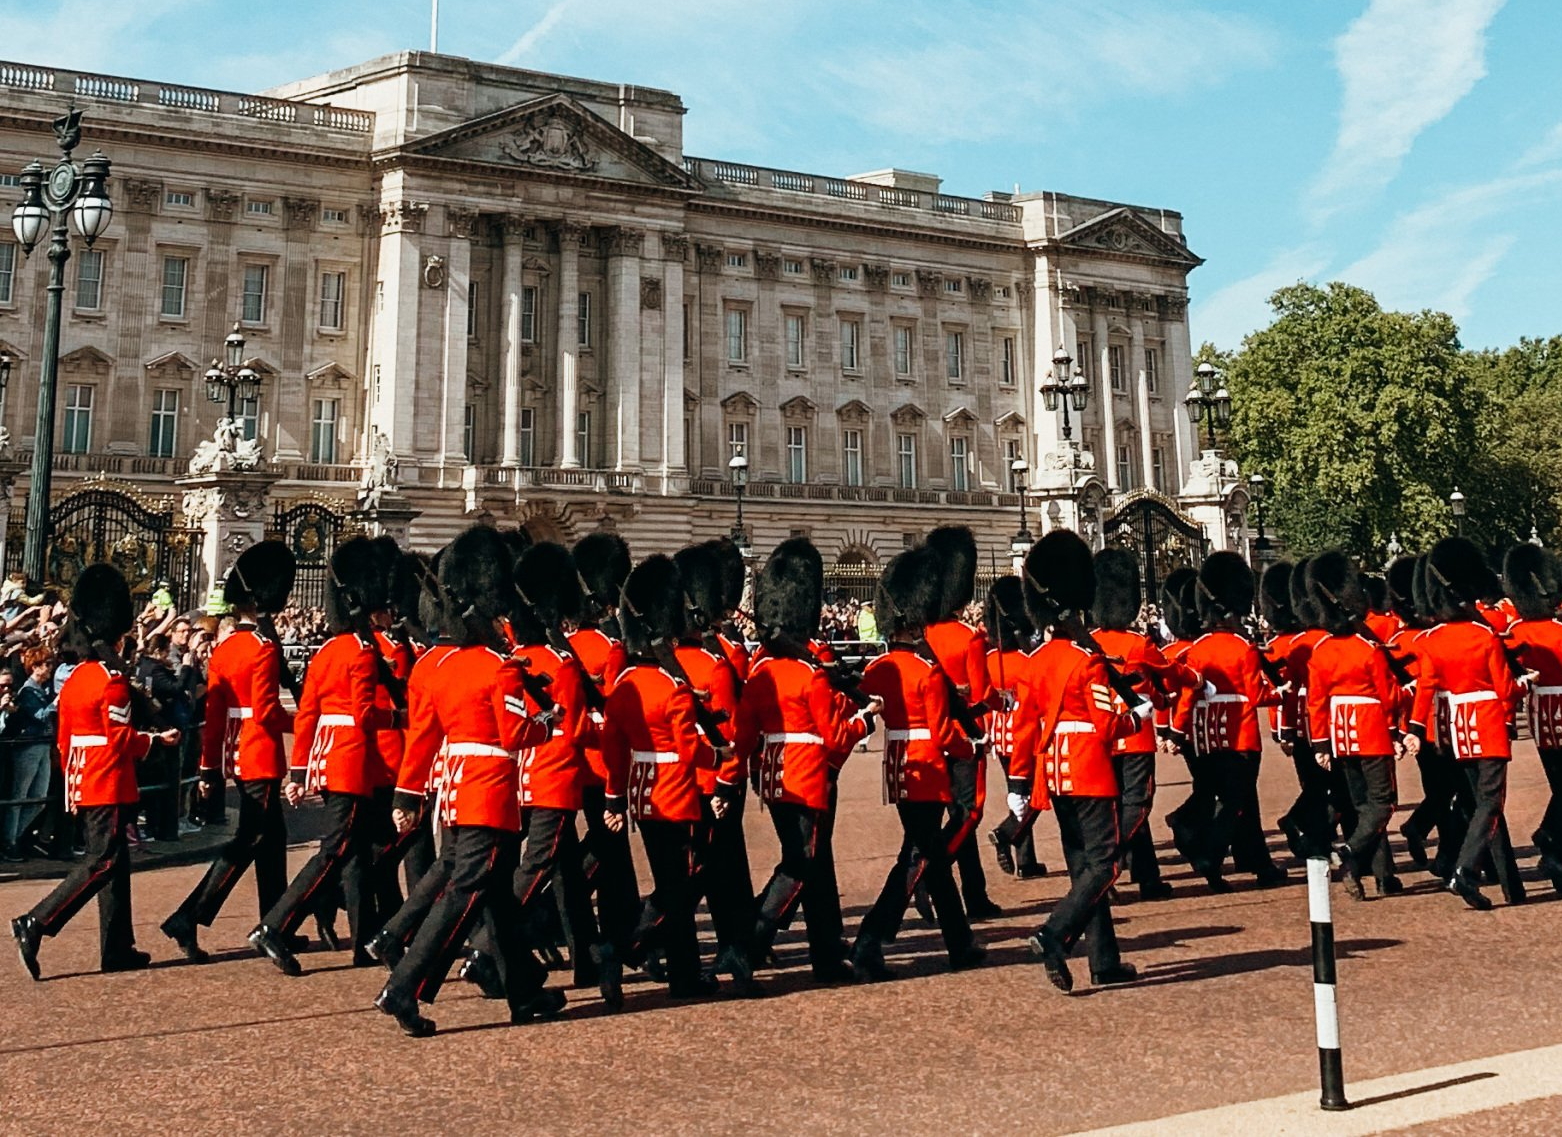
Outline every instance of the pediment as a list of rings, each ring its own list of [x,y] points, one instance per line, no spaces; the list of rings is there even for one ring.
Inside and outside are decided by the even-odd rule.
[[[961,406],[945,415],[944,420],[946,424],[967,427],[973,425],[978,421],[975,415],[965,406]]]
[[[1162,262],[1169,262],[1190,269],[1203,263],[1203,259],[1193,254],[1184,244],[1155,226],[1128,207],[1117,207],[1059,235],[1054,241],[1070,250],[1114,257],[1147,259]]]
[[[1017,428],[1025,426],[1025,419],[1018,411],[1010,410],[998,418],[994,425],[1001,429]]]
[[[241,365],[251,369],[264,376],[277,376],[280,370],[261,357],[252,357],[243,361]]]
[[[739,391],[722,400],[720,404],[724,410],[730,414],[743,415],[752,415],[758,410],[758,402],[746,392]]]
[[[566,95],[558,93],[521,103],[430,135],[401,148],[401,154],[465,162],[565,176],[634,183],[650,187],[699,192],[702,187],[690,174]]]
[[[785,419],[811,419],[817,411],[817,405],[804,396],[798,395],[782,403],[779,408]]]
[[[87,345],[76,349],[59,357],[59,364],[68,369],[92,369],[112,366],[113,358],[94,346]]]
[[[320,386],[328,386],[340,388],[346,388],[354,379],[353,374],[334,361],[331,361],[306,373],[306,378],[313,384]]]
[[[146,362],[145,367],[147,371],[157,371],[167,369],[192,372],[203,370],[192,360],[179,351],[170,351]]]
[[[27,358],[27,354],[13,343],[3,338],[0,338],[0,354],[4,354],[9,355],[13,363],[19,360]]]
[[[891,414],[892,421],[899,425],[910,425],[919,424],[927,419],[926,413],[916,404],[908,402],[896,408]]]
[[[690,412],[698,410],[701,401],[699,396],[694,392],[685,389],[683,393],[683,404],[686,412]]]
[[[852,399],[836,409],[836,414],[842,421],[852,423],[865,423],[871,420],[872,410],[862,400]]]

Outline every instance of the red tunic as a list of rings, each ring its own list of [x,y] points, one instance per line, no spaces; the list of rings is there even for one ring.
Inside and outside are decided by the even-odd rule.
[[[739,702],[737,674],[726,655],[717,656],[698,644],[683,644],[676,647],[675,655],[695,690],[703,694],[699,697],[713,713],[726,713],[722,732],[731,740],[737,722]],[[718,780],[729,785],[740,785],[745,774],[745,766],[737,747],[730,748],[724,767],[718,772],[714,750],[702,736],[701,752],[697,775],[701,793],[707,797],[715,794]]]
[[[443,728],[434,713],[432,699],[437,686],[445,680],[441,669],[443,662],[460,650],[454,643],[437,643],[422,654],[414,666],[407,685],[408,719],[403,759],[398,772],[396,790],[398,806],[409,811],[420,808],[428,794],[443,791],[445,737]]]
[[[435,660],[432,671],[420,674],[419,718],[408,734],[404,767],[430,770],[442,742],[445,749],[445,769],[441,794],[441,818],[445,825],[520,830],[518,752],[548,739],[549,728],[528,714],[520,664],[486,647],[472,646],[425,656]]]
[[[1192,737],[1195,753],[1206,754],[1216,751],[1259,752],[1261,745],[1257,711],[1260,706],[1274,706],[1279,699],[1263,674],[1257,648],[1240,634],[1220,629],[1201,636],[1183,656],[1182,662],[1199,673],[1205,684],[1178,708],[1182,717],[1175,729]]]
[[[1111,688],[1103,659],[1065,637],[1053,637],[1033,654],[1021,705],[1009,778],[1033,780],[1039,756],[1047,795],[1091,797],[1117,797],[1120,791],[1112,758],[1115,740],[1132,736],[1140,727],[1135,714],[1119,711],[1119,701]],[[1038,791],[1033,800],[1046,800]]]
[[[1436,702],[1445,716],[1446,732],[1443,739],[1458,760],[1503,759],[1512,757],[1507,721],[1520,696],[1496,632],[1472,620],[1440,624],[1421,635],[1414,644],[1419,661],[1417,687],[1411,718],[1411,728],[1424,736]]]
[[[762,653],[755,657],[740,700],[734,753],[745,759],[757,755],[762,800],[798,804],[820,811],[828,807],[832,769],[837,769],[836,758],[847,754],[866,734],[866,719],[845,695],[835,690],[824,670],[811,661]]]
[[[729,663],[733,668],[740,683],[747,680],[751,664],[751,656],[745,644],[740,641],[735,641],[722,634],[717,635]]]
[[[1308,665],[1309,737],[1316,748],[1328,747],[1336,757],[1388,757],[1394,755],[1394,731],[1399,693],[1383,650],[1358,634],[1328,636],[1312,649]]]
[[[1373,611],[1368,613],[1364,621],[1368,629],[1384,644],[1390,644],[1406,625],[1400,617],[1394,613]]]
[[[1514,623],[1509,630],[1510,641],[1516,648],[1525,667],[1538,675],[1528,693],[1528,710],[1531,735],[1540,749],[1562,749],[1562,619],[1553,618],[1545,620],[1527,620]]]
[[[608,698],[602,730],[602,754],[607,770],[606,792],[610,798],[626,799],[634,819],[694,823],[702,817],[697,770],[703,741],[696,723],[692,689],[655,665],[637,664],[620,673]]]
[[[1017,711],[1033,654],[1014,649],[1001,651],[993,647],[987,653],[987,671],[989,682],[989,701],[993,706],[988,719],[987,733],[995,753],[1007,758],[1013,755]],[[1015,709],[1007,711],[1001,709],[999,692],[1007,692]]]
[[[291,760],[292,778],[303,782],[309,792],[328,791],[366,796],[386,784],[387,768],[376,747],[376,732],[393,726],[393,713],[377,702],[378,674],[377,647],[352,633],[341,633],[326,641],[309,665],[295,720],[295,743]]]
[[[960,695],[980,713],[988,694],[988,682],[986,665],[987,643],[983,632],[957,619],[929,625],[925,630],[925,638],[937,659],[940,667],[949,678]],[[972,744],[962,731],[950,745],[947,752],[952,759],[971,759],[976,755]]]
[[[1180,688],[1164,707],[1157,707],[1155,717],[1158,730],[1171,730],[1186,713],[1183,708],[1192,701],[1202,680],[1190,686]],[[1183,663],[1186,654],[1195,641],[1178,639],[1168,644],[1163,650],[1163,654],[1171,664]]]
[[[283,735],[293,732],[293,717],[281,705],[279,691],[282,662],[280,645],[258,632],[253,624],[241,625],[214,647],[209,661],[200,768],[244,780],[276,779],[285,776],[288,766]]]
[[[410,645],[397,641],[382,631],[376,631],[375,636],[378,647],[393,677],[405,687],[417,658]],[[403,754],[404,732],[400,727],[376,731],[376,748],[385,766],[383,785],[395,785]],[[382,710],[394,714],[396,708],[389,689],[382,682],[376,685],[376,705]]]
[[[557,707],[549,738],[521,752],[520,806],[576,811],[582,807],[582,788],[590,772],[585,755],[585,745],[592,731],[586,709],[584,679],[579,663],[572,654],[562,654],[543,644],[516,648],[514,657],[532,674],[551,680],[546,691]],[[534,712],[542,711],[528,694],[527,705]]]
[[[585,675],[595,683],[604,696],[610,694],[614,683],[627,664],[627,658],[622,643],[609,637],[597,627],[579,629],[569,637],[570,649],[580,663]],[[589,715],[592,728],[585,747],[585,754],[589,768],[587,784],[601,785],[606,783],[606,768],[603,760],[599,737],[602,720],[601,711],[592,711]]]
[[[861,688],[868,695],[882,698],[886,742],[883,763],[883,787],[885,802],[952,802],[946,755],[961,733],[949,713],[948,678],[936,664],[918,655],[909,645],[891,644],[888,651],[872,660],[865,670]]]
[[[155,736],[131,727],[131,692],[127,677],[96,660],[79,664],[66,680],[58,697],[58,746],[64,760],[66,809],[72,813],[83,807],[129,805],[139,800],[135,763],[147,755]]]
[[[1122,662],[1114,664],[1124,676],[1130,679],[1136,692],[1153,705],[1163,705],[1173,701],[1181,690],[1197,686],[1200,682],[1198,674],[1181,661],[1171,662],[1146,635],[1132,630],[1099,630],[1094,633],[1095,639],[1108,657]],[[1154,719],[1144,721],[1132,735],[1118,738],[1113,748],[1115,754],[1146,754],[1156,750],[1156,732]],[[1130,709],[1118,699],[1118,710],[1123,711]]]

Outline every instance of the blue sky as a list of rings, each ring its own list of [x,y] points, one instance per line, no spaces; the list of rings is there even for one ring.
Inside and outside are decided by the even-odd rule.
[[[1295,279],[1345,279],[1373,290],[1387,307],[1451,311],[1468,346],[1498,346],[1562,331],[1557,302],[1562,188],[1562,69],[1556,66],[1562,7],[1551,0],[1308,0],[1304,3],[1137,0],[778,0],[441,0],[441,50],[473,58],[676,90],[687,104],[686,149],[696,155],[845,175],[892,165],[941,174],[948,192],[973,196],[991,188],[1047,189],[1181,210],[1192,247],[1209,262],[1191,276],[1193,337],[1229,347],[1267,320],[1266,295]],[[250,91],[398,49],[428,47],[429,0],[29,0],[0,0],[0,57]]]

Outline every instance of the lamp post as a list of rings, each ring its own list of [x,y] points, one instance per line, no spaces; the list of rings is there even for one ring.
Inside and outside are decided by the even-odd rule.
[[[51,227],[51,239],[47,255],[50,265],[36,425],[26,512],[23,569],[30,590],[39,587],[45,578],[62,302],[65,266],[70,257],[68,217],[90,248],[111,222],[113,208],[104,186],[112,164],[99,150],[77,167],[70,156],[80,141],[82,112],[73,108],[52,123],[63,158],[46,173],[40,160],[29,163],[20,174],[22,201],[13,209],[12,224],[18,242],[29,256]]]
[[[1387,561],[1385,563],[1385,568],[1406,552],[1398,539],[1397,530],[1392,532],[1386,548]]]
[[[1071,380],[1069,370],[1073,361],[1065,348],[1060,345],[1053,357],[1053,367],[1040,387],[1046,409],[1050,412],[1056,412],[1060,406],[1063,412],[1062,435],[1065,442],[1071,441],[1072,431],[1070,409],[1082,415],[1088,403],[1089,384],[1082,372],[1075,372]]]
[[[240,325],[236,323],[224,342],[224,360],[214,359],[204,375],[208,399],[217,405],[226,402],[226,421],[231,425],[236,425],[237,410],[242,403],[259,397],[261,381],[260,374],[242,363],[246,341],[240,332]]]
[[[1465,531],[1466,497],[1456,486],[1449,498],[1450,508],[1455,520],[1456,534],[1462,537]]]
[[[1013,486],[1018,497],[1020,521],[1020,527],[1011,542],[1011,554],[1018,559],[1022,559],[1028,552],[1033,541],[1033,537],[1028,528],[1026,505],[1027,477],[1029,470],[1028,462],[1022,457],[1016,457],[1012,462],[1010,467]]]
[[[1190,388],[1185,400],[1190,418],[1196,426],[1201,421],[1207,423],[1209,450],[1217,449],[1216,427],[1224,428],[1229,424],[1232,402],[1229,390],[1218,382],[1218,372],[1212,364],[1205,360],[1195,370],[1195,382]]]
[[[738,452],[733,455],[728,464],[730,477],[736,498],[736,520],[732,530],[732,540],[741,550],[748,545],[743,520],[743,498],[748,479],[748,461],[744,453]]]
[[[1256,567],[1261,567],[1268,550],[1268,542],[1265,531],[1265,503],[1269,481],[1260,473],[1255,472],[1248,478],[1249,484],[1250,498],[1255,508],[1258,532],[1253,547],[1253,560]]]
[[[6,405],[6,393],[13,364],[13,359],[6,351],[0,351],[0,431],[4,431],[4,412]]]

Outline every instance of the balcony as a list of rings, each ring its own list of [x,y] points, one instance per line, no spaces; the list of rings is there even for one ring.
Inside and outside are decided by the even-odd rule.
[[[688,173],[704,182],[714,182],[752,189],[765,189],[788,193],[875,204],[893,209],[918,211],[948,217],[962,217],[993,222],[1018,223],[1021,219],[1021,208],[1010,203],[960,197],[862,182],[685,156],[684,165]]]
[[[970,508],[991,508],[1018,507],[1017,495],[983,491],[957,491],[877,486],[846,486],[827,484],[750,481],[744,491],[748,500],[780,500],[861,503],[889,503],[925,506],[950,506]],[[688,492],[695,497],[735,497],[735,490],[729,480],[694,478],[688,482]]]

